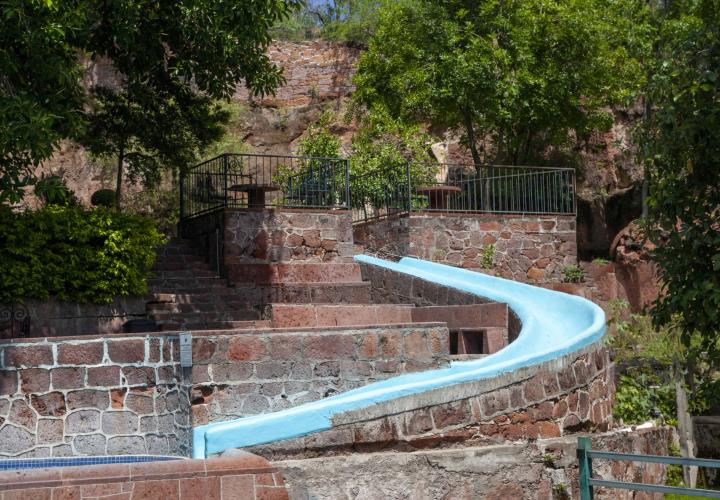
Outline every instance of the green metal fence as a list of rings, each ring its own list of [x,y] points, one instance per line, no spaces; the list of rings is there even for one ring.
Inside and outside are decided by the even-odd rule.
[[[578,438],[577,454],[579,462],[579,476],[580,500],[593,500],[593,487],[599,487],[658,493],[677,494],[707,498],[720,498],[720,491],[650,484],[598,479],[592,477],[592,460],[630,461],[634,462],[657,463],[670,465],[693,466],[712,468],[720,468],[720,460],[634,454],[599,451],[592,450],[590,438],[586,437]]]

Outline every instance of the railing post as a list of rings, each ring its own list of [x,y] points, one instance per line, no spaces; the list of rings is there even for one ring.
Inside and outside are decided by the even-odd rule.
[[[579,480],[580,500],[593,500],[593,489],[590,483],[590,480],[592,476],[592,461],[588,453],[591,449],[591,440],[587,437],[578,437],[577,455],[579,463]]]
[[[406,169],[407,191],[407,205],[408,217],[411,213],[412,209],[412,189],[411,182],[410,163],[408,160],[406,163]]]
[[[346,202],[345,200],[347,210],[351,210],[351,193],[350,182],[349,163],[349,159],[346,158],[344,161],[345,165],[345,172],[346,194]]]
[[[185,216],[185,191],[184,193],[185,175],[186,175],[184,171],[180,171],[179,183],[180,195],[179,200],[180,218],[181,222]]]
[[[224,189],[223,187],[224,195],[224,207],[227,208],[228,206],[228,153],[223,153],[223,175]]]

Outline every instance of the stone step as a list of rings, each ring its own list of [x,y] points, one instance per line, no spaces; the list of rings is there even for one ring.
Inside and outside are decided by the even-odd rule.
[[[207,302],[149,302],[145,305],[147,314],[164,313],[172,313],[176,314],[191,313],[233,313],[237,311],[257,311],[247,306],[246,302],[235,301],[229,302],[220,300],[212,301],[208,300]]]
[[[193,271],[198,271],[215,270],[210,268],[210,265],[203,260],[199,259],[195,260],[181,259],[175,259],[159,258],[155,263],[151,269],[156,272],[169,271],[184,271],[188,270]]]
[[[450,350],[451,354],[492,354],[507,346],[508,340],[507,329],[499,327],[491,327],[487,328],[450,328]]]
[[[367,282],[359,282],[357,283],[332,283],[328,284],[310,283],[289,283],[262,285],[243,285],[235,287],[234,292],[237,297],[249,304],[258,305],[276,303],[307,304],[337,304],[341,303],[348,304],[371,304],[371,284]]]
[[[188,269],[184,270],[173,270],[169,271],[155,270],[152,271],[152,279],[167,279],[190,278],[214,278],[218,279],[221,277],[215,272],[208,269]]]
[[[204,293],[199,290],[222,288],[230,287],[225,279],[216,277],[181,277],[177,278],[150,278],[147,280],[148,288],[153,292],[183,293],[178,290],[190,290],[197,289],[199,293]]]
[[[246,264],[230,263],[228,267],[228,275],[229,281],[237,285],[246,284],[305,283],[353,283],[362,281],[359,264],[355,263],[346,263],[270,264]]]
[[[412,322],[426,322],[439,321],[447,323],[449,329],[466,328],[476,328],[499,327],[507,329],[508,325],[508,309],[506,304],[502,303],[487,303],[483,304],[464,305],[446,306],[437,306],[417,307],[412,310]]]
[[[187,330],[191,331],[198,330],[241,330],[263,328],[270,328],[270,322],[263,320],[233,321],[196,322],[198,323],[185,322],[181,320],[179,321],[166,321],[158,323],[162,331],[170,331]]]
[[[180,313],[168,311],[156,311],[148,313],[148,317],[156,322],[175,321],[182,321],[188,323],[201,323],[231,321],[243,321],[260,320],[260,315],[257,311],[248,309],[229,311],[217,312],[192,312]]]
[[[320,327],[343,326],[371,326],[389,324],[411,323],[413,306],[408,304],[369,305],[365,304],[353,305],[341,304],[305,304],[301,305],[287,304],[273,304],[265,311],[264,316],[271,318],[273,327]]]

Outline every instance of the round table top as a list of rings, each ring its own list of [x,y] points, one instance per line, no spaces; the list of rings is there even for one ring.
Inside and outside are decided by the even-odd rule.
[[[239,184],[228,187],[228,191],[242,192],[253,191],[259,191],[268,192],[277,191],[281,190],[281,186],[272,184]]]

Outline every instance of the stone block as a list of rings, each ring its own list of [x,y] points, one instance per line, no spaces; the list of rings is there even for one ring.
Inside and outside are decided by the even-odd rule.
[[[509,391],[505,389],[501,389],[491,393],[480,396],[480,408],[484,417],[488,417],[502,412],[507,410],[509,406]]]
[[[139,420],[137,415],[129,411],[111,411],[109,412],[105,412],[102,416],[102,430],[104,434],[112,435],[123,434],[133,434],[137,432],[138,428]]]
[[[335,359],[350,358],[354,357],[354,336],[345,334],[333,334],[329,335],[316,335],[308,336],[303,338],[303,353],[306,358],[317,359]]]
[[[91,367],[87,369],[87,380],[88,386],[103,387],[113,387],[120,384],[120,366],[101,366],[99,367]]]
[[[270,344],[271,358],[275,360],[280,359],[299,359],[301,356],[301,339],[296,336],[272,336],[269,340]]]
[[[85,368],[81,367],[73,367],[71,368],[56,368],[51,370],[52,387],[56,390],[79,389],[85,386]]]
[[[107,455],[113,455],[146,454],[147,450],[144,439],[139,436],[116,436],[108,439],[107,444]],[[142,494],[139,490],[143,490],[142,486],[144,482],[136,482],[133,491],[133,497],[143,498]],[[152,496],[145,496],[144,498],[173,498],[171,490],[166,493],[170,496],[158,496],[159,492],[155,491]]]
[[[431,354],[425,334],[423,331],[414,331],[404,335],[403,340],[404,354],[406,358],[413,359],[423,359],[430,358]]]
[[[108,355],[111,362],[120,363],[141,363],[145,361],[145,350],[146,344],[145,339],[125,339],[115,341],[111,340],[107,342]]]
[[[233,337],[229,343],[227,355],[227,359],[233,361],[244,361],[264,359],[267,355],[267,350],[263,339],[254,336],[241,334]]]
[[[84,434],[99,431],[101,427],[101,412],[96,410],[77,410],[68,414],[65,424],[67,434]]]
[[[544,392],[543,387],[541,381],[539,377],[533,377],[523,383],[523,392],[525,401],[528,405],[537,402],[541,401],[544,397]]]
[[[31,403],[39,415],[44,416],[53,416],[58,417],[64,415],[66,412],[66,407],[64,395],[59,392],[53,392],[42,395],[31,395]]]
[[[22,399],[18,399],[13,401],[8,414],[8,421],[13,424],[25,427],[34,432],[36,427],[37,419],[37,412],[31,407],[30,407],[26,401]]]
[[[0,370],[0,395],[12,395],[18,392],[18,371]]]
[[[50,387],[50,371],[46,369],[36,368],[20,370],[20,386],[21,392],[28,394],[29,393],[38,393],[47,392]]]
[[[78,344],[59,344],[57,348],[58,350],[58,363],[65,365],[94,365],[102,362],[104,351],[104,343],[100,341],[96,342],[90,342]]]
[[[110,403],[109,393],[105,390],[95,390],[88,389],[84,390],[72,391],[67,394],[67,406],[69,411],[86,408],[96,408],[102,410],[107,409]]]
[[[4,425],[0,430],[0,443],[2,443],[3,452],[9,454],[17,454],[35,447],[35,435],[24,429],[11,425]]]
[[[64,422],[60,419],[53,419],[43,418],[38,421],[37,434],[38,444],[42,444],[49,443],[54,444],[62,442],[64,433]]]
[[[469,402],[466,400],[462,400],[442,405],[433,407],[432,412],[433,420],[437,429],[442,429],[451,426],[462,424],[469,422],[471,415]]]
[[[53,364],[53,359],[52,348],[46,344],[42,346],[7,346],[3,348],[3,364],[5,368],[11,368],[34,367]]]
[[[151,367],[144,366],[142,367],[130,366],[122,367],[122,373],[128,385],[133,386],[139,385],[142,386],[152,386],[156,384],[155,370]]]
[[[246,380],[253,376],[253,367],[251,363],[243,362],[236,362],[232,363],[213,365],[213,372],[212,376],[213,382],[219,383]]]

